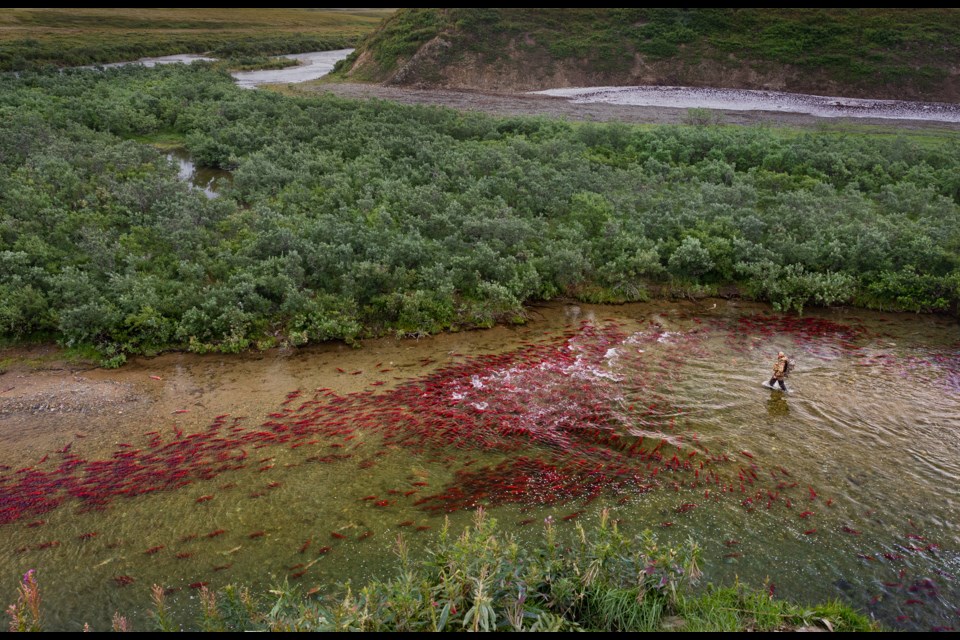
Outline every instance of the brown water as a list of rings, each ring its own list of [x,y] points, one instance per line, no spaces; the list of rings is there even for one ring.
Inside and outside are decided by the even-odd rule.
[[[573,532],[572,513],[589,528],[606,506],[630,533],[652,527],[663,542],[700,541],[706,582],[770,584],[779,596],[804,603],[840,598],[894,628],[958,627],[960,428],[960,338],[955,321],[929,317],[846,311],[811,312],[801,319],[776,315],[763,306],[717,300],[701,304],[643,304],[612,307],[553,305],[537,309],[530,325],[409,340],[371,340],[359,350],[336,344],[242,356],[169,355],[132,362],[119,371],[92,371],[61,382],[66,409],[0,413],[0,503],[0,511],[38,487],[41,470],[51,482],[0,525],[0,604],[14,601],[17,576],[35,567],[43,590],[47,629],[106,628],[117,609],[145,630],[150,584],[163,584],[188,625],[198,613],[194,583],[247,583],[262,590],[285,578],[308,587],[388,575],[395,564],[390,545],[398,532],[425,544],[448,516],[456,528],[469,523],[473,506],[484,503],[504,528],[528,540],[540,536],[542,519],[552,517],[562,531]],[[796,359],[787,394],[762,388],[779,349]],[[85,481],[87,493],[63,494],[72,477]],[[0,375],[0,392],[31,380]],[[59,497],[62,503],[44,512],[37,501]],[[165,489],[141,493],[157,476]],[[105,400],[85,403],[84,390]]]

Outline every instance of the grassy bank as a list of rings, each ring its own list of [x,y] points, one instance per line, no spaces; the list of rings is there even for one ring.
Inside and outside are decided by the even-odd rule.
[[[121,364],[127,354],[150,354],[172,348],[224,352],[391,334],[408,337],[524,320],[526,302],[570,297],[589,302],[629,302],[660,295],[715,295],[734,284],[744,297],[771,302],[778,310],[800,312],[807,306],[854,305],[870,308],[955,313],[960,296],[960,159],[954,136],[888,137],[862,133],[689,124],[657,127],[567,122],[542,118],[499,118],[444,109],[322,97],[298,98],[237,88],[228,75],[207,65],[23,75],[0,85],[0,111],[8,122],[0,134],[0,333],[9,340],[50,337],[67,346],[93,346],[108,364]],[[211,201],[178,180],[175,169],[151,146],[136,141],[182,143],[198,165],[232,170],[234,183]]]
[[[0,71],[38,68],[45,65],[74,66],[132,60],[144,57],[189,53],[208,53],[217,57],[261,56],[345,48],[354,45],[393,10],[375,9],[223,9],[219,8],[177,9],[148,8],[138,9],[51,8],[47,9],[6,9],[0,17]]]
[[[340,75],[363,80],[456,85],[503,82],[506,77],[519,88],[547,88],[551,86],[658,84],[777,89],[818,94],[818,87],[837,95],[954,101],[958,96],[957,77],[950,61],[957,59],[960,12],[954,9],[648,9],[401,9],[363,42],[356,54],[337,69]]]
[[[402,535],[395,543],[399,566],[392,578],[333,589],[283,584],[260,596],[243,587],[228,587],[215,594],[201,586],[196,622],[187,626],[175,621],[165,602],[164,588],[154,586],[150,617],[155,630],[246,631],[353,631],[375,632],[498,631],[601,631],[614,632],[703,631],[718,632],[806,630],[880,631],[874,622],[838,602],[805,607],[775,598],[773,585],[759,591],[740,585],[699,588],[699,549],[693,540],[678,548],[660,546],[651,531],[634,538],[623,536],[605,512],[596,531],[588,532],[578,525],[579,538],[568,547],[559,543],[549,522],[542,543],[521,547],[513,537],[499,532],[495,521],[479,510],[473,526],[456,535],[446,525],[428,549],[426,562],[412,562]],[[37,574],[30,572],[23,578],[19,601],[9,609],[11,631],[41,631],[43,623]],[[114,615],[113,630],[133,630],[129,621],[118,612]]]

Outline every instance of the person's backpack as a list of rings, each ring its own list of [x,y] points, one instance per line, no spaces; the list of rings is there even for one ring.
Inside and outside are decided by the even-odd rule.
[[[793,360],[788,358],[785,363],[783,373],[785,377],[792,369],[794,365],[794,364]]]

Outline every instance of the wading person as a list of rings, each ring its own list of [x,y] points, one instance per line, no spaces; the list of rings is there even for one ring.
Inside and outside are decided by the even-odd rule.
[[[785,354],[781,350],[778,354],[777,360],[773,368],[773,374],[767,385],[771,388],[775,388],[775,384],[779,384],[781,390],[786,392],[785,378],[788,374],[792,364]]]

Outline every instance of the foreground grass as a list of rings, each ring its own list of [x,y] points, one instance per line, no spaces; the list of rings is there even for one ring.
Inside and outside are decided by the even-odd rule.
[[[498,530],[495,521],[478,510],[473,527],[456,536],[445,525],[423,562],[413,562],[402,535],[397,540],[398,571],[389,581],[374,580],[357,590],[348,585],[324,594],[319,586],[308,590],[285,583],[259,598],[245,588],[229,586],[216,593],[200,589],[200,611],[193,629],[208,631],[357,631],[380,632],[407,631],[758,631],[797,630],[874,631],[880,628],[838,601],[807,608],[773,598],[772,588],[759,592],[739,585],[693,592],[699,577],[699,547],[691,540],[679,548],[661,547],[649,530],[636,538],[625,537],[604,511],[598,530],[589,532],[578,526],[579,539],[567,548],[557,541],[553,527],[547,522],[543,543],[533,547],[521,547],[515,538]],[[39,586],[32,570],[23,577],[18,602],[9,608],[10,631],[42,631]],[[151,625],[161,631],[184,630],[171,616],[162,587],[153,586]],[[113,630],[131,630],[131,623],[118,612],[113,616]]]
[[[145,57],[189,53],[210,53],[218,57],[252,57],[352,47],[360,38],[373,30],[393,10],[375,9],[346,9],[150,8],[138,9],[50,8],[46,9],[7,9],[0,16],[0,71],[38,68],[46,65],[73,66],[131,60]]]

